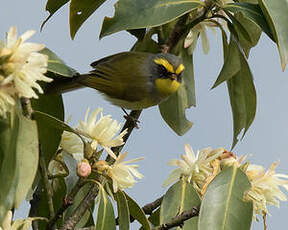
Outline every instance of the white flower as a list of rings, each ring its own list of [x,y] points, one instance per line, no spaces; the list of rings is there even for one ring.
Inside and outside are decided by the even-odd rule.
[[[209,41],[207,36],[207,32],[206,31],[208,26],[214,33],[215,34],[216,33],[214,29],[216,26],[214,23],[207,21],[203,21],[194,26],[189,32],[184,42],[184,48],[189,48],[189,53],[192,54],[196,46],[199,35],[200,36],[202,44],[202,49],[204,53],[204,54],[208,54],[210,49]]]
[[[256,165],[249,165],[246,173],[251,183],[251,188],[245,195],[245,199],[253,201],[254,216],[255,218],[256,214],[264,215],[268,214],[267,205],[273,205],[279,207],[279,201],[286,201],[287,199],[286,195],[280,190],[280,185],[288,191],[288,175],[282,174],[276,174],[275,169],[279,163],[274,162],[266,172],[262,166]],[[286,179],[280,179],[284,177]]]
[[[37,89],[39,93],[44,93],[37,81],[51,82],[53,80],[44,75],[47,70],[48,60],[48,56],[43,54],[37,53],[44,48],[44,45],[40,44],[25,42],[28,39],[36,32],[31,30],[26,32],[18,38],[17,37],[16,27],[11,27],[7,35],[7,39],[6,43],[2,41],[0,45],[0,74],[2,77],[0,84],[0,91],[3,86],[12,86],[16,89],[15,94],[9,94],[14,97],[16,93],[17,97],[38,98],[38,95],[35,93],[33,88]]]
[[[7,230],[12,230],[12,223],[11,225],[13,214],[12,215],[12,211],[9,210],[6,214],[1,227],[0,228],[0,229]]]
[[[82,135],[92,140],[91,146],[93,150],[97,149],[98,144],[102,146],[108,153],[112,157],[115,159],[117,158],[111,149],[113,147],[124,145],[123,137],[127,132],[127,128],[117,136],[115,136],[121,127],[121,123],[119,123],[115,120],[112,119],[110,115],[103,116],[101,112],[100,117],[97,121],[97,116],[103,109],[101,108],[95,109],[91,114],[88,119],[89,109],[88,107],[85,117],[85,121],[79,121],[79,124],[76,130]]]
[[[143,178],[143,175],[137,171],[138,165],[128,165],[128,164],[136,162],[143,159],[144,158],[137,158],[132,160],[124,161],[123,161],[127,154],[127,152],[124,153],[119,155],[116,160],[112,166],[108,166],[107,172],[108,176],[112,179],[113,183],[113,191],[116,192],[119,190],[123,190],[123,189],[132,187],[136,182],[135,177],[139,179]]]
[[[169,165],[171,165],[179,167],[172,171],[172,172],[168,177],[163,184],[163,186],[167,186],[177,180],[182,176],[184,176],[187,178],[188,182],[192,182],[195,189],[199,191],[202,189],[205,184],[206,179],[213,173],[213,167],[209,164],[218,157],[224,152],[224,148],[220,148],[213,150],[210,148],[206,148],[201,150],[197,152],[197,156],[195,156],[194,152],[190,145],[186,144],[185,149],[186,155],[181,155],[182,160],[175,159],[168,162]]]
[[[66,152],[72,155],[75,160],[77,160],[77,162],[80,162],[83,158],[84,160],[84,155],[83,151],[84,149],[84,145],[81,139],[74,133],[66,131],[64,131],[61,138],[60,147],[62,149]]]

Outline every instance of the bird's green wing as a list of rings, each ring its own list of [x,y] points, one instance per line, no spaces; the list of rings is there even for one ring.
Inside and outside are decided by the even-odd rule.
[[[149,66],[153,54],[146,53],[132,52],[124,52],[126,53],[121,53],[108,57],[102,59],[91,64],[91,66],[95,68],[87,77],[79,78],[79,82],[82,84],[96,89],[110,97],[130,101],[139,101],[148,96],[151,91],[151,79],[150,81],[151,74]]]

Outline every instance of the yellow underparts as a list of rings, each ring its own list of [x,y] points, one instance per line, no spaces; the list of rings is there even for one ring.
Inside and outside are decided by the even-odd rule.
[[[157,89],[159,93],[163,95],[167,95],[167,96],[177,91],[180,85],[180,83],[176,80],[172,80],[168,78],[163,79],[159,78],[155,80],[155,84]]]

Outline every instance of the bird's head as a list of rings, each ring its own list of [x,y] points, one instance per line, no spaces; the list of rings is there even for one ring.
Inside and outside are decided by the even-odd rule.
[[[155,84],[156,88],[160,94],[165,95],[169,95],[177,91],[181,84],[182,78],[182,73],[184,69],[184,65],[181,63],[181,59],[178,57],[174,55],[170,54],[156,54],[153,60],[153,65],[156,70],[155,73],[156,77],[155,78]]]

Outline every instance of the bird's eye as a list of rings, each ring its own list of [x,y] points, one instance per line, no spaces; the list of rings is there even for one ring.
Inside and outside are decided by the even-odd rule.
[[[159,67],[159,71],[160,77],[167,77],[169,73],[168,72],[166,68],[162,65],[158,65]]]

